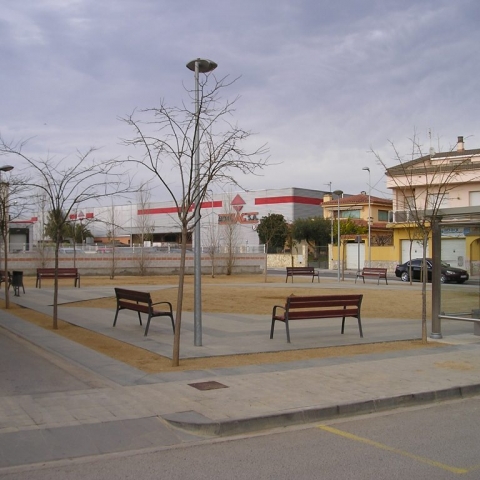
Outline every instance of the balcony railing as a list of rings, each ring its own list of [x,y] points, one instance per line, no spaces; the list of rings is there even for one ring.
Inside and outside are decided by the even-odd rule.
[[[389,223],[405,223],[414,222],[416,218],[415,214],[409,210],[399,210],[395,211],[389,211],[389,215],[388,219]]]

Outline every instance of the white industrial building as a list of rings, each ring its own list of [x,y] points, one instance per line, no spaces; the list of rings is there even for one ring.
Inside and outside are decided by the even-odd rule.
[[[260,245],[256,228],[261,218],[271,213],[282,214],[289,223],[299,218],[307,218],[323,215],[321,206],[326,192],[299,188],[286,188],[255,191],[213,194],[201,204],[201,237],[202,247],[209,247],[215,242],[218,246],[225,242],[224,227],[234,225],[235,245],[253,247]],[[145,205],[131,204],[102,207],[81,207],[70,215],[71,222],[83,222],[91,232],[94,238],[86,240],[85,244],[94,246],[108,241],[112,236],[126,245],[139,245],[142,232],[150,231],[153,245],[178,244],[180,229],[174,201],[168,202],[151,202]],[[36,215],[28,220],[18,221],[11,225],[11,251],[30,250],[40,241],[44,240],[44,226],[47,216],[47,211]],[[193,233],[188,243],[194,243]]]

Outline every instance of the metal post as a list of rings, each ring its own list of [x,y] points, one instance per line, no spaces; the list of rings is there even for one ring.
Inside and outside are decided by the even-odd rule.
[[[333,238],[334,236],[333,228],[334,216],[333,211],[330,212],[331,230],[331,241],[330,246],[331,244],[331,250],[333,254]],[[324,185],[329,185],[329,193],[332,194],[331,188],[332,184],[332,182],[330,182]],[[333,256],[332,254],[332,258],[331,259],[333,264]]]
[[[194,137],[194,161],[195,195],[194,234],[194,346],[202,346],[202,323],[201,300],[201,236],[200,213],[201,204],[200,165],[200,102],[199,93],[200,89],[199,80],[199,73],[207,73],[213,70],[217,67],[217,63],[204,59],[198,58],[187,64],[187,68],[195,72],[195,105],[196,117]]]
[[[340,245],[341,241],[340,228],[340,199],[343,194],[343,191],[339,190],[337,190],[333,192],[337,197],[337,239],[338,267],[337,278],[339,283],[340,281],[340,273],[341,269],[340,266],[341,260]]]
[[[365,167],[361,169],[367,171],[368,171],[369,180],[368,181],[368,188],[369,186],[368,195],[368,266],[371,267],[371,219],[372,221],[371,214],[371,190],[370,171],[369,167]]]
[[[439,318],[441,307],[441,283],[440,279],[441,275],[441,235],[440,218],[435,217],[431,219],[432,225],[432,259],[433,263],[432,274],[432,324],[430,337],[433,339],[442,339],[441,326],[441,319]]]
[[[8,182],[3,183],[1,176],[1,172],[10,172],[14,167],[10,165],[5,165],[0,167],[0,195],[2,195],[2,206],[1,219],[5,242],[4,243],[4,250],[3,254],[4,262],[5,297],[5,305],[7,309],[9,306],[9,302],[8,291],[9,287],[8,276],[8,266],[9,240],[9,212],[8,205],[9,187]]]
[[[195,175],[195,196],[196,200],[194,220],[195,221],[194,236],[194,346],[202,346],[202,323],[201,300],[201,236],[200,213],[199,197],[200,181],[200,153],[199,149],[200,143],[200,134],[199,130],[200,126],[199,84],[199,64],[197,60],[195,63],[195,96],[196,112],[197,116],[195,130],[195,159],[194,163]]]

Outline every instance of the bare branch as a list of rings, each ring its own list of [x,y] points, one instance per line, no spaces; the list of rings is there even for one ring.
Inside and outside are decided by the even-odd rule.
[[[209,189],[215,184],[227,185],[236,184],[235,174],[256,174],[269,165],[267,149],[265,145],[249,150],[242,145],[251,138],[252,133],[239,127],[231,121],[238,97],[231,101],[223,101],[220,94],[237,79],[230,81],[227,76],[218,80],[212,75],[204,75],[200,81],[198,103],[194,90],[188,90],[192,106],[170,107],[162,100],[159,107],[135,111],[121,120],[131,127],[134,133],[132,138],[123,139],[123,144],[134,151],[128,158],[120,163],[132,162],[137,166],[143,168],[157,180],[174,202],[182,234],[182,251],[179,280],[173,359],[173,364],[178,366],[179,356],[180,332],[187,234],[193,229],[200,216],[201,207]],[[174,177],[176,183],[171,182]]]

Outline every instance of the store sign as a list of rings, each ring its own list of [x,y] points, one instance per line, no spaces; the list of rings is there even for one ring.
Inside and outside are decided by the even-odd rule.
[[[465,235],[464,228],[462,227],[445,227],[441,229],[441,236],[444,237],[451,237],[449,238],[456,237],[464,237]]]
[[[240,195],[236,195],[232,201],[231,206],[234,211],[233,213],[224,213],[218,215],[218,224],[223,225],[236,223],[243,224],[259,224],[258,216],[259,212],[242,212],[243,209],[246,203]]]

